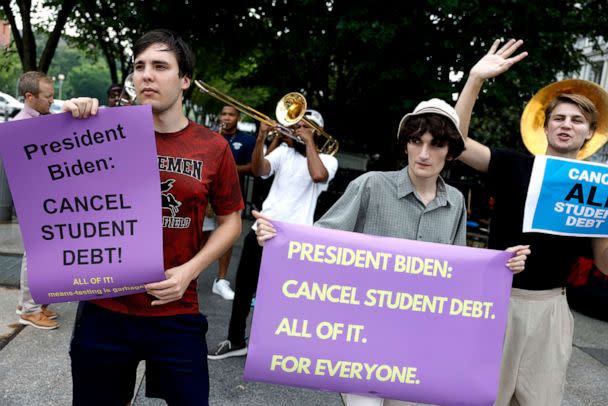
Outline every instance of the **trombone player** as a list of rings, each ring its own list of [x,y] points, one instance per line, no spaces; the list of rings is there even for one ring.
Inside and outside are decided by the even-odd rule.
[[[324,127],[324,120],[320,113],[314,110],[306,110],[303,117],[290,128],[294,129],[292,136],[280,131],[280,139],[284,142],[264,157],[264,141],[272,127],[261,121],[252,159],[252,173],[263,178],[275,175],[269,194],[262,206],[262,213],[276,220],[297,224],[312,225],[318,196],[328,188],[328,184],[334,177],[338,167],[338,161],[332,156],[318,151],[317,142],[321,135],[319,130]],[[249,314],[251,301],[256,290],[262,253],[262,249],[257,242],[255,231],[252,229],[246,237],[236,277],[235,296],[232,308],[228,337],[209,352],[208,358],[214,360],[247,355],[247,344],[245,339],[246,321]],[[280,142],[275,138],[274,143]],[[315,124],[319,129],[314,128]]]

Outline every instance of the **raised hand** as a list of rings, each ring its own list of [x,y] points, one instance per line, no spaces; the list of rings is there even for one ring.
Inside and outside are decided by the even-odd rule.
[[[513,65],[525,58],[529,54],[526,52],[522,52],[514,56],[512,56],[520,47],[523,43],[523,40],[517,40],[511,39],[505,43],[502,47],[498,48],[500,44],[501,40],[495,40],[488,53],[481,58],[472,68],[469,76],[484,80],[493,78],[505,72]]]

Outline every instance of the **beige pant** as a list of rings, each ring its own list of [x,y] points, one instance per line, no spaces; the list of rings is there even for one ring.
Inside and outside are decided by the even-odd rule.
[[[21,268],[20,283],[20,291],[18,301],[18,306],[22,306],[21,307],[22,314],[32,314],[39,313],[42,309],[41,304],[36,304],[31,294],[29,287],[29,282],[27,268],[27,262],[26,253],[24,252],[22,260]]]
[[[406,402],[404,401],[394,400],[372,397],[365,396],[345,393],[346,394],[342,394],[343,399],[346,406],[398,406],[417,405],[414,403]]]
[[[564,290],[562,288],[542,291],[532,291],[513,288],[511,293],[510,304],[502,361],[499,390],[495,406],[553,406],[560,405],[563,395],[567,368],[572,350],[573,328],[573,318],[568,306]]]

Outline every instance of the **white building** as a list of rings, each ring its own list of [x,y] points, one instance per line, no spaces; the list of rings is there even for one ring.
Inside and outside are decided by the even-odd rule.
[[[584,54],[588,59],[582,66],[580,72],[574,77],[581,79],[592,81],[598,84],[608,91],[608,44],[602,39],[598,40],[599,49],[595,48],[592,40],[585,38],[576,42],[576,47],[583,50]],[[588,159],[591,161],[608,163],[608,143],[595,154]],[[599,112],[602,114],[606,114],[606,112]]]
[[[7,48],[10,46],[11,36],[11,27],[9,23],[5,21],[1,20],[0,21],[0,48]]]

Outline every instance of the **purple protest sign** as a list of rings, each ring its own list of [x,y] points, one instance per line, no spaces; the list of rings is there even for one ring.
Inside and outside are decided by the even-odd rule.
[[[491,405],[496,397],[512,274],[505,265],[511,253],[383,237],[274,222],[278,235],[265,244],[244,379],[340,392],[365,394],[387,398],[445,405]]]
[[[81,120],[73,119],[69,113],[52,115],[1,124],[0,153],[5,166],[27,253],[29,284],[36,303],[48,303],[114,297],[143,291],[142,283],[164,280],[161,218],[160,181],[150,106],[99,109],[97,116]]]

